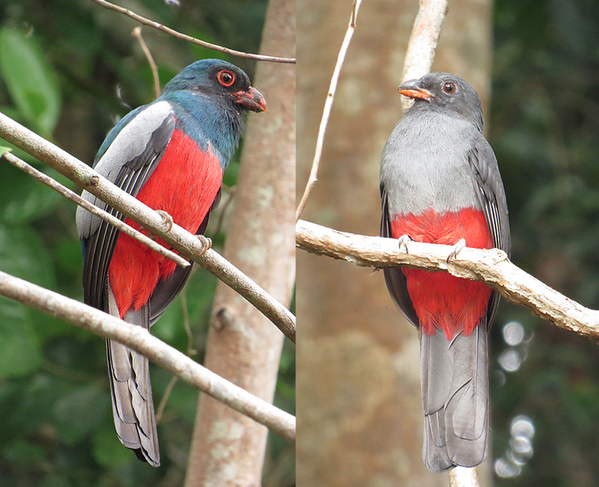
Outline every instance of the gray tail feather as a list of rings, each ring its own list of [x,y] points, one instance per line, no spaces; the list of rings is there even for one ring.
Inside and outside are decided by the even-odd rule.
[[[125,446],[135,451],[138,457],[156,468],[160,465],[160,457],[156,424],[153,402],[148,359],[142,355],[117,342],[107,340],[107,351],[109,379],[112,399],[112,405],[115,428],[120,441]],[[150,324],[148,310],[144,307],[137,312],[130,311],[125,314],[124,321],[149,329]],[[109,287],[109,312],[118,317],[117,305],[112,292]]]
[[[485,325],[481,324],[467,337],[462,332],[449,342],[441,330],[431,336],[421,335],[421,360],[423,404],[425,417],[424,432],[423,460],[427,468],[435,472],[440,472],[456,466],[473,467],[484,461],[487,453],[488,420],[489,416],[487,334]]]

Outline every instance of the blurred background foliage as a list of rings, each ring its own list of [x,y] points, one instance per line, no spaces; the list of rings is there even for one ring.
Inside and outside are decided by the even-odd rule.
[[[103,339],[5,299],[0,299],[0,485],[14,487],[37,486],[47,487],[182,486],[198,397],[197,391],[180,381],[174,386],[159,426],[163,467],[154,470],[119,444],[112,424]],[[3,0],[0,6],[0,110],[89,164],[110,128],[131,109],[154,100],[151,71],[139,45],[130,32],[139,24],[88,0]],[[80,247],[74,222],[75,206],[56,193],[7,164],[0,164],[0,269],[82,301]],[[267,0],[167,0],[130,0],[119,4],[180,31],[233,49],[258,52],[267,4]],[[216,278],[197,267],[185,290],[185,303],[179,296],[152,332],[185,353],[189,342],[183,324],[187,313],[193,333],[194,358],[202,363]],[[254,62],[225,56],[145,28],[141,31],[158,65],[162,86],[183,67],[200,58],[221,57],[241,66],[252,78],[255,68]],[[288,443],[271,434],[265,467],[264,486],[290,486],[294,477],[294,452]],[[283,354],[275,404],[294,414],[294,349],[287,344]],[[226,193],[218,211],[213,214],[208,233],[217,249],[222,251],[228,217]],[[158,368],[151,368],[156,408],[172,376]],[[16,154],[75,190],[75,185],[18,150]],[[225,176],[225,186],[235,186],[239,157],[235,158]]]
[[[494,10],[494,52],[491,114],[487,117],[490,141],[498,158],[507,192],[513,241],[512,261],[546,283],[586,306],[599,310],[599,4],[589,0],[570,0],[522,1],[496,0]],[[496,486],[593,486],[599,484],[599,351],[597,344],[558,329],[532,316],[526,309],[504,304],[493,329],[493,351],[499,360],[491,374],[492,413],[494,441],[492,459],[504,461],[494,469],[504,475],[496,477]],[[530,448],[523,454],[509,429],[513,417],[526,414],[534,428]],[[506,328],[501,326],[511,320],[523,324],[524,338],[512,347],[504,339]],[[498,364],[511,353],[511,358],[504,368]]]

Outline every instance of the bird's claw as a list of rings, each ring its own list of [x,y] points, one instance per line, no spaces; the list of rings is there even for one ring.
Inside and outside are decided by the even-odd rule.
[[[210,238],[206,237],[203,235],[196,235],[196,236],[202,245],[202,249],[200,255],[204,255],[206,252],[212,248],[212,241]]]
[[[409,254],[408,245],[408,243],[413,241],[409,235],[401,235],[403,236],[399,237],[398,242],[399,250],[402,251],[402,250],[407,254]]]
[[[171,230],[174,224],[172,216],[166,212],[162,210],[156,210],[156,211],[161,217],[163,221],[163,223],[167,232]]]
[[[450,260],[455,259],[461,250],[463,250],[466,246],[466,240],[462,238],[454,245],[453,250],[449,255],[446,260],[446,263],[449,264]]]

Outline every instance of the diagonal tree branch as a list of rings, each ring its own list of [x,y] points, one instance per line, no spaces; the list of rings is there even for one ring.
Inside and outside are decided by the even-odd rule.
[[[182,353],[158,339],[141,327],[129,324],[117,318],[84,304],[0,271],[0,294],[14,300],[37,309],[106,338],[116,340],[141,353],[157,364],[193,386],[262,424],[289,441],[295,441],[295,418],[291,415],[222,378],[194,361]]]
[[[59,183],[47,175],[39,171],[16,156],[9,152],[5,152],[0,157],[12,165],[58,192],[65,197],[111,224],[123,232],[142,243],[163,256],[171,260],[181,267],[189,267],[190,263],[179,255],[167,249],[144,234],[136,230],[111,214],[91,204],[69,189]]]
[[[221,46],[209,43],[188,35],[179,32],[155,21],[148,19],[125,8],[116,5],[104,0],[91,0],[109,10],[112,10],[127,16],[140,23],[147,26],[152,27],[160,31],[182,40],[210,49],[225,53],[233,56],[261,61],[296,64],[295,58],[291,58],[263,55],[249,53],[238,51]]]
[[[206,238],[193,235],[164,217],[160,212],[154,211],[101,176],[84,163],[16,122],[0,112],[0,136],[6,140],[50,166],[83,188],[87,190],[167,242],[183,256],[192,259],[234,289],[268,318],[291,340],[295,343],[295,317],[287,308],[216,252],[211,249],[207,249]]]
[[[377,268],[397,266],[403,266],[433,271],[438,270],[446,271],[457,277],[482,281],[502,294],[508,301],[528,307],[535,314],[561,328],[595,340],[599,337],[599,312],[585,307],[558,292],[511,263],[504,251],[496,249],[485,250],[469,248],[462,249],[455,258],[449,258],[456,248],[450,246],[410,242],[407,246],[409,254],[399,250],[397,240],[378,237],[361,236],[337,231],[301,220],[296,224],[296,245],[302,250],[350,262],[360,266],[369,266]]]

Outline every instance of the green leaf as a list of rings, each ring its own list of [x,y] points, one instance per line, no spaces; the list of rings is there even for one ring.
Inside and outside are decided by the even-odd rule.
[[[33,444],[28,441],[23,439],[19,439],[3,450],[4,456],[11,464],[23,467],[30,466],[44,460],[46,455],[44,448],[39,445]]]
[[[0,226],[0,270],[47,288],[54,288],[55,278],[50,255],[37,234],[26,226]]]
[[[29,221],[51,213],[62,198],[60,194],[17,169],[7,164],[0,164],[0,220],[12,223]]]
[[[72,487],[73,484],[69,482],[66,478],[57,474],[51,474],[43,479],[42,484],[41,482],[40,487]]]
[[[71,393],[64,396],[56,403],[54,413],[58,430],[62,440],[68,444],[73,444],[82,439],[91,432],[95,430],[97,425],[102,422],[106,412],[106,408],[99,407],[99,405],[108,402],[108,393],[93,382],[92,384],[76,389]]]
[[[55,127],[60,113],[61,99],[57,81],[53,71],[43,55],[42,51],[35,38],[26,36],[19,31],[11,28],[1,28],[0,33],[0,70],[9,92],[14,102],[27,120],[44,136],[50,136]]]
[[[0,378],[12,377],[25,375],[37,369],[42,364],[42,353],[38,339],[33,330],[30,316],[27,308],[7,298],[0,297]]]
[[[104,426],[97,429],[92,438],[93,444],[92,453],[95,459],[98,463],[106,468],[113,469],[116,467],[129,463],[134,457],[128,449],[122,446],[118,439],[112,423],[105,422]]]

